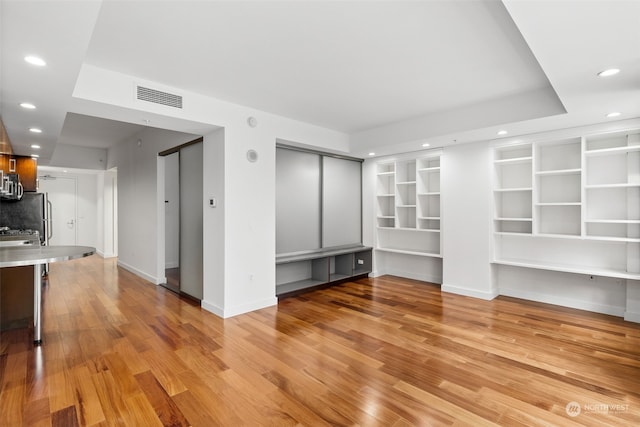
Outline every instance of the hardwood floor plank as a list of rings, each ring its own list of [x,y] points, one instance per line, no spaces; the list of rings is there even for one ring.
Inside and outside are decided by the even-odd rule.
[[[49,404],[49,400],[47,397],[37,400],[33,400],[25,404],[23,415],[24,425],[40,427],[40,426],[45,427],[51,426],[51,413]]]
[[[52,265],[48,284],[44,287],[44,346],[33,348],[31,329],[1,332],[0,337],[0,426],[64,425],[121,426],[144,425],[269,425],[476,426],[495,425],[524,426],[640,426],[640,325],[609,316],[504,297],[487,301],[441,292],[437,285],[390,276],[345,283],[279,301],[277,306],[223,320],[116,266],[116,261],[91,257]],[[565,408],[574,401],[582,412],[571,418]]]
[[[80,425],[78,420],[75,406],[73,405],[54,412],[53,411],[51,418],[51,423],[52,427],[79,427]]]
[[[84,365],[73,368],[72,372],[73,384],[76,401],[76,411],[81,425],[92,425],[105,420],[105,415],[103,412],[89,369]]]
[[[135,375],[136,380],[153,408],[163,426],[170,426],[174,427],[185,426],[189,426],[190,424],[180,410],[149,370],[148,371]]]
[[[133,420],[130,418],[127,407],[120,392],[119,387],[111,372],[107,369],[94,373],[91,377],[95,390],[103,412],[105,416],[105,420],[103,424],[110,426],[121,426],[132,425]]]

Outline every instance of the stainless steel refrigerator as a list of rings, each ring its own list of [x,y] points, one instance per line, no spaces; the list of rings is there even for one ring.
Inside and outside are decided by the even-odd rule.
[[[21,200],[0,200],[0,227],[4,227],[10,230],[35,230],[39,233],[41,244],[46,245],[51,235],[50,219],[51,217],[51,205],[47,198],[46,193],[41,193],[25,192]]]

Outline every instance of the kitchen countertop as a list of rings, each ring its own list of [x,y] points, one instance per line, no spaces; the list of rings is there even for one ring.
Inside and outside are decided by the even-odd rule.
[[[24,246],[0,247],[0,268],[42,264],[81,258],[95,254],[95,248],[86,246],[42,246],[26,245]]]

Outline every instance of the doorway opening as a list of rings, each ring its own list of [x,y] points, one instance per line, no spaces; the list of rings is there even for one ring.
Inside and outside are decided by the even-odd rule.
[[[159,153],[164,162],[164,231],[165,243],[164,247],[165,279],[161,286],[180,294],[201,301],[203,296],[203,164],[203,137]]]

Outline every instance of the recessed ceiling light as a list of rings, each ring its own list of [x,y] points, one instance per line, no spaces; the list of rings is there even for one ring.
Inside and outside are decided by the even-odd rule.
[[[42,133],[42,130],[38,128],[29,128],[29,131],[35,133]]]
[[[422,144],[422,147],[428,147],[431,145],[429,143],[426,143]]]
[[[27,109],[35,109],[36,107],[35,105],[30,103],[24,102],[20,104],[21,107]]]
[[[619,73],[620,71],[619,69],[615,68],[610,68],[612,69],[607,69],[598,73],[597,75],[600,77],[607,77],[615,75]]]
[[[63,170],[63,173],[67,173],[68,171],[67,170]]]
[[[39,155],[35,154],[31,154],[31,157],[34,158],[39,158]]]
[[[27,62],[33,65],[40,66],[45,66],[46,64],[46,62],[42,59],[36,56],[27,56],[23,59]]]
[[[507,134],[508,132],[505,130],[501,130],[497,132],[497,135],[502,136]]]
[[[611,112],[606,115],[607,118],[611,118],[620,116],[622,114],[619,112]]]
[[[32,144],[31,147],[33,149],[40,149],[41,147],[41,146],[36,144]]]
[[[371,152],[367,154],[370,156],[374,156],[375,154],[375,152]]]

